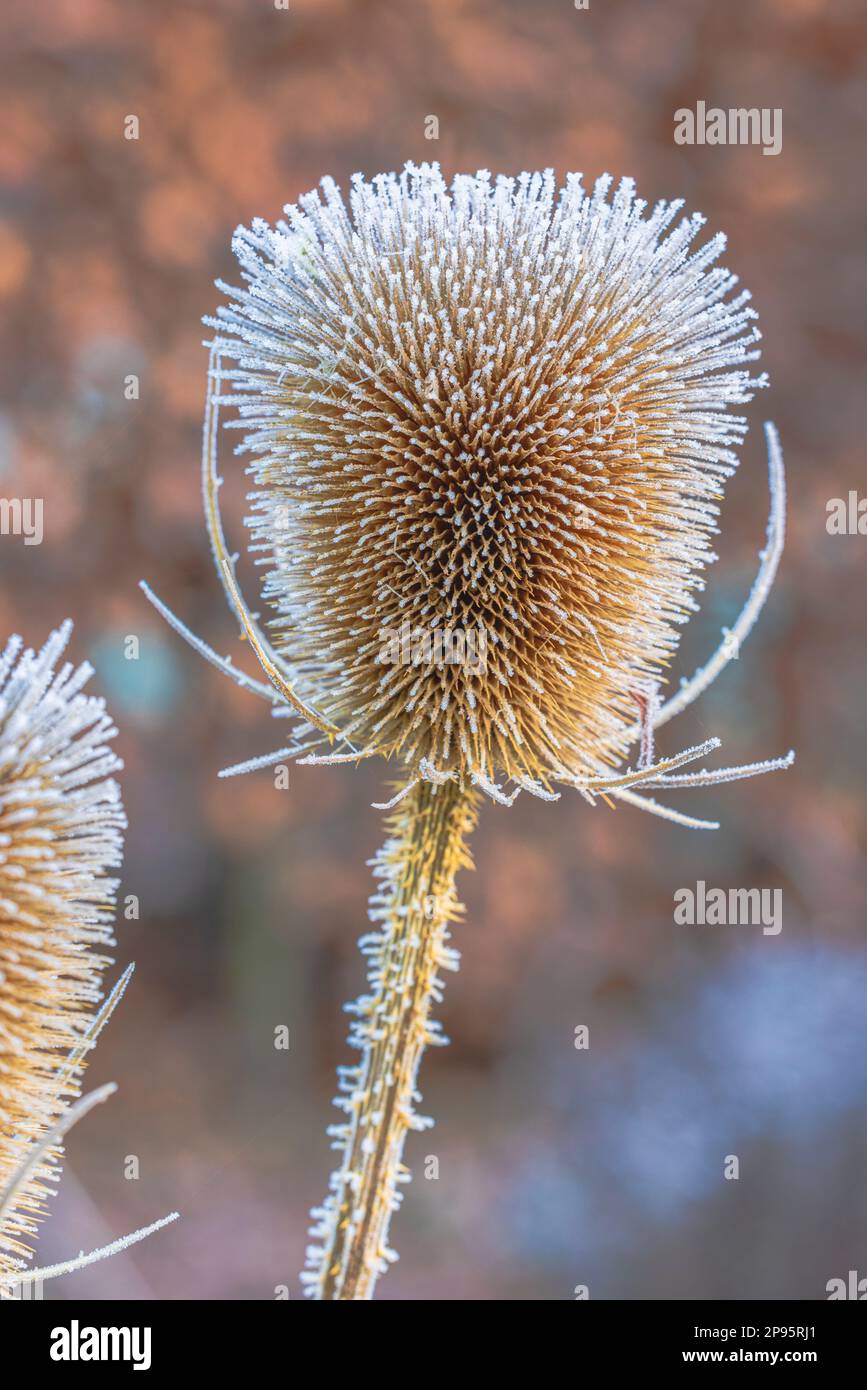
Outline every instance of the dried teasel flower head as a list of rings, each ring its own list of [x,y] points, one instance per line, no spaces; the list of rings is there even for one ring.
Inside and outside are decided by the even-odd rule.
[[[748,292],[733,293],[737,278],[715,265],[725,242],[720,234],[693,249],[704,219],[680,214],[679,200],[647,209],[630,180],[599,179],[591,195],[574,174],[557,195],[552,172],[492,180],[487,171],[446,184],[436,165],[408,166],[402,174],[354,179],[348,209],[332,180],[304,198],[273,229],[259,219],[234,237],[246,287],[221,286],[232,302],[218,311],[213,358],[237,364],[212,378],[228,381],[252,464],[252,546],[265,564],[272,661],[289,677],[296,707],[362,750],[401,758],[412,777],[456,778],[498,795],[498,777],[546,796],[555,781],[606,791],[637,729],[701,590],[725,480],[733,471],[747,422],[729,411],[765,382],[749,374],[759,336]]]
[[[358,1064],[339,1069],[340,1122],[329,1130],[340,1157],[325,1200],[315,1211],[303,1283],[318,1300],[365,1300],[393,1258],[387,1231],[409,1173],[402,1158],[406,1133],[431,1123],[416,1112],[418,1064],[425,1049],[445,1040],[430,1014],[458,957],[448,940],[461,912],[454,890],[482,793],[508,804],[523,790],[554,800],[558,784],[574,787],[588,800],[616,798],[689,827],[716,828],[647,797],[647,791],[713,784],[788,766],[793,756],[736,767],[680,772],[718,746],[716,738],[654,762],[654,731],[705,691],[748,636],[771,589],[784,542],[785,485],[777,431],[766,425],[772,505],[766,547],[746,606],[710,660],[661,705],[657,689],[700,591],[722,495],[747,423],[729,407],[747,402],[764,378],[749,375],[758,339],[748,297],[716,263],[724,241],[717,235],[695,250],[701,217],[681,217],[679,201],[647,209],[626,179],[613,191],[606,175],[589,195],[573,175],[557,195],[551,172],[492,180],[486,172],[445,183],[436,165],[407,166],[403,173],[353,179],[348,209],[332,180],[286,209],[286,221],[238,229],[234,244],[244,279],[215,317],[204,432],[203,485],[209,535],[225,593],[269,682],[256,680],[207,647],[144,585],[147,595],[171,625],[223,672],[298,722],[288,746],[225,771],[228,776],[294,757],[303,762],[348,762],[379,753],[403,764],[369,911],[367,990],[351,1008]],[[251,548],[265,569],[266,632],[243,600],[220,520],[217,454],[221,406],[233,407],[252,475]],[[634,769],[622,766],[631,745],[639,745]]]
[[[78,1093],[85,1055],[106,1007],[99,1011],[104,970],[109,961],[116,882],[109,874],[121,862],[124,815],[118,786],[109,775],[122,765],[107,745],[116,732],[101,700],[81,692],[92,672],[89,666],[58,665],[72,626],[66,622],[38,652],[21,650],[20,638],[11,638],[0,658],[0,1280],[23,1267],[59,1168],[59,1143],[44,1148],[46,1137],[67,1127],[62,1120]]]

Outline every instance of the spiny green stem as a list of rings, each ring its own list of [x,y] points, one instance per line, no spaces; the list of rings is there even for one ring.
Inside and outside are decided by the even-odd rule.
[[[441,1001],[440,969],[458,969],[459,954],[447,946],[450,924],[463,914],[453,889],[457,869],[471,865],[465,842],[477,819],[477,794],[450,782],[438,787],[421,781],[404,800],[389,821],[390,837],[372,864],[381,886],[371,899],[370,917],[382,927],[359,942],[369,959],[368,991],[351,1009],[357,1016],[349,1041],[363,1052],[359,1066],[342,1068],[337,1105],[347,1113],[347,1123],[331,1128],[344,1161],[331,1178],[331,1191],[322,1208],[317,1208],[304,1280],[311,1295],[321,1301],[371,1299],[377,1278],[396,1256],[386,1247],[390,1217],[402,1198],[397,1188],[410,1177],[401,1160],[407,1130],[427,1128],[432,1122],[414,1113],[417,1071],[425,1046],[447,1042],[430,1016],[432,1004]]]

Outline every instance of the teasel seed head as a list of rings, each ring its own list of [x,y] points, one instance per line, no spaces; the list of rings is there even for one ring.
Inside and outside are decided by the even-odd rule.
[[[109,872],[120,864],[125,820],[118,786],[110,775],[122,765],[107,745],[116,733],[102,700],[82,693],[93,668],[58,664],[72,627],[65,622],[38,652],[21,650],[20,638],[11,638],[0,658],[0,1194],[7,1209],[0,1222],[0,1279],[23,1267],[59,1169],[59,1146],[51,1146],[22,1184],[14,1182],[48,1135],[64,1128],[64,1117],[78,1094],[89,1036],[98,1020],[107,949],[113,945],[112,926],[116,882]]]
[[[764,382],[749,375],[758,337],[748,293],[734,293],[736,278],[715,265],[725,241],[719,234],[694,250],[703,218],[681,217],[679,200],[647,210],[629,179],[600,178],[591,194],[570,174],[558,197],[552,172],[492,180],[486,172],[445,183],[436,165],[408,166],[402,174],[354,179],[348,209],[332,180],[304,198],[273,228],[258,219],[233,241],[246,283],[215,318],[220,358],[235,359],[230,391],[252,460],[252,547],[266,568],[264,591],[273,646],[291,664],[297,694],[354,743],[401,759],[415,775],[428,769],[489,785],[501,775],[540,789],[615,767],[634,736],[637,695],[658,685],[701,589],[723,490],[747,424],[731,410]],[[483,634],[484,662],[383,661],[386,637],[401,632]]]
[[[691,828],[717,827],[656,802],[647,791],[713,785],[789,766],[794,754],[743,766],[681,771],[720,745],[716,738],[655,761],[655,731],[709,688],[752,630],[773,585],[785,536],[785,477],[777,430],[766,424],[771,510],[759,572],[743,610],[709,660],[664,703],[658,690],[702,587],[725,481],[735,468],[747,421],[734,412],[766,379],[749,375],[759,338],[748,296],[716,262],[725,243],[719,234],[695,250],[702,217],[680,217],[681,202],[659,203],[650,212],[625,178],[614,191],[606,174],[588,194],[571,174],[557,197],[552,171],[493,180],[486,171],[445,183],[436,165],[406,166],[404,173],[354,178],[348,208],[332,180],[299,200],[273,228],[259,218],[234,236],[245,286],[219,285],[229,300],[214,317],[203,438],[203,495],[212,551],[228,602],[268,681],[257,680],[208,647],[143,583],[145,594],[177,632],[226,675],[298,722],[286,747],[224,770],[225,777],[283,762],[350,762],[379,753],[404,764],[389,809],[403,802],[378,865],[386,884],[370,905],[377,931],[361,938],[371,966],[350,1041],[362,1051],[359,1065],[342,1069],[337,1104],[344,1118],[330,1131],[342,1158],[314,1220],[304,1281],[309,1294],[326,1301],[367,1298],[395,1253],[387,1245],[389,1223],[409,1174],[402,1157],[407,1130],[428,1124],[414,1110],[420,1053],[439,1037],[430,1009],[441,998],[437,968],[456,968],[446,931],[458,909],[453,885],[480,792],[509,805],[523,790],[552,801],[569,785],[588,800],[619,800]],[[220,517],[218,456],[222,407],[233,408],[252,476],[250,548],[264,569],[265,627],[244,600]],[[638,746],[635,768],[621,766],[633,744]]]

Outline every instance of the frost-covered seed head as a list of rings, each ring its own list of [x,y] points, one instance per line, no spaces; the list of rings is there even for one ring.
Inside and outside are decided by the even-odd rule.
[[[70,624],[64,624],[38,653],[20,650],[20,639],[12,639],[0,656],[0,1198],[34,1144],[44,1140],[79,1090],[81,1064],[65,1066],[70,1053],[78,1049],[100,1001],[106,948],[111,946],[115,882],[107,873],[121,862],[124,817],[118,786],[109,776],[121,764],[105,745],[115,732],[102,701],[80,693],[92,670],[57,664],[69,637]],[[58,1166],[56,1149],[41,1162],[17,1194],[0,1230],[0,1277],[20,1267],[26,1258]]]
[[[736,278],[715,265],[725,241],[719,234],[695,249],[703,218],[680,215],[680,201],[647,207],[628,180],[600,179],[589,194],[572,174],[558,194],[552,172],[493,179],[486,171],[445,183],[437,165],[409,166],[401,173],[354,179],[348,209],[332,180],[301,199],[273,229],[259,219],[234,237],[246,288],[221,287],[231,299],[214,321],[217,351],[237,364],[230,375],[253,474],[251,538],[265,568],[272,642],[291,664],[299,694],[359,745],[398,756],[415,772],[424,760],[463,779],[475,773],[552,781],[620,762],[636,717],[636,696],[655,687],[673,655],[709,559],[722,491],[747,425],[728,407],[748,401],[761,380],[748,375],[758,336],[746,293],[732,294]],[[382,662],[384,635],[408,624],[411,632],[485,631],[485,663]]]

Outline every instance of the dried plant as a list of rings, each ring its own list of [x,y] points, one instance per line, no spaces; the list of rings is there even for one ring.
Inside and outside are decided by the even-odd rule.
[[[448,188],[436,165],[353,181],[349,210],[332,180],[299,201],[273,229],[259,219],[233,239],[244,280],[214,317],[203,451],[204,497],[213,552],[228,600],[269,681],[256,681],[210,650],[147,590],[166,619],[218,668],[298,722],[291,740],[274,753],[227,770],[226,776],[284,761],[347,763],[379,754],[401,768],[370,914],[378,931],[361,939],[371,970],[351,1039],[362,1059],[342,1072],[338,1102],[346,1118],[332,1133],[342,1159],[315,1224],[304,1282],[318,1299],[367,1299],[389,1260],[387,1225],[408,1174],[401,1161],[406,1130],[427,1123],[415,1114],[417,1066],[425,1045],[442,1040],[429,1012],[440,996],[439,969],[457,967],[448,928],[459,912],[453,885],[481,794],[509,805],[522,790],[549,801],[573,787],[590,803],[621,801],[689,827],[715,828],[648,795],[729,781],[788,766],[793,756],[712,770],[694,770],[718,739],[656,759],[654,730],[694,701],[738,651],[770,591],[784,538],[784,477],[777,433],[767,425],[772,512],[760,571],[744,611],[709,663],[664,704],[657,692],[702,588],[724,487],[747,425],[729,406],[745,403],[766,379],[749,376],[759,337],[748,296],[716,262],[725,243],[719,234],[694,250],[703,219],[672,201],[647,209],[629,180],[600,179],[590,194],[570,175],[557,198],[553,174],[459,176]],[[234,407],[252,477],[250,549],[265,568],[268,637],[240,593],[219,516],[217,458],[220,406]],[[422,642],[407,661],[393,656],[394,632],[483,634],[484,661],[431,660]]]
[[[87,1054],[126,988],[133,966],[128,967],[106,1000],[102,999],[104,972],[110,963],[116,881],[109,873],[121,863],[125,820],[119,789],[111,774],[122,765],[107,745],[116,733],[102,700],[82,693],[92,667],[56,666],[68,641],[72,624],[64,623],[38,652],[21,650],[21,639],[12,637],[0,658],[0,1298],[17,1286],[70,1271],[141,1238],[175,1218],[176,1214],[105,1249],[50,1268],[24,1271],[49,1195],[59,1178],[63,1136],[80,1117],[115,1091],[109,1084],[78,1100]]]

